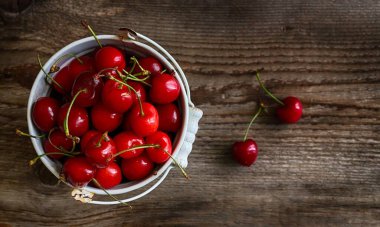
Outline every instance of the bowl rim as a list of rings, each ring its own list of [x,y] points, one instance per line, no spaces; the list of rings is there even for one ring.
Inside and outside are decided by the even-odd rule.
[[[145,50],[155,57],[164,65],[167,70],[172,70],[174,75],[180,84],[181,90],[180,94],[181,100],[180,99],[181,104],[182,126],[181,131],[177,133],[176,140],[173,144],[177,145],[173,149],[172,156],[177,157],[184,142],[188,126],[189,116],[189,98],[184,87],[184,83],[187,83],[186,78],[181,78],[178,73],[178,71],[160,52],[144,43],[134,40],[121,40],[117,35],[96,35],[99,40],[114,42],[120,42],[119,48],[125,49],[122,45],[124,43],[137,46]],[[129,182],[120,184],[115,188],[107,189],[109,193],[114,195],[127,193],[141,188],[150,183],[162,175],[169,167],[174,162],[170,157],[158,170],[156,174],[152,174],[148,177],[142,180]],[[45,76],[42,70],[40,70],[36,77],[29,95],[27,110],[27,119],[29,132],[32,134],[39,132],[32,121],[32,111],[33,105],[36,99],[33,94],[36,94],[40,80]],[[45,70],[50,68],[55,61],[57,59],[65,53],[80,45],[87,43],[92,43],[95,48],[98,45],[93,37],[89,36],[75,41],[63,47],[52,56],[49,59],[43,66]],[[57,164],[45,155],[40,159],[46,167],[59,179],[60,178],[60,174],[57,168]],[[44,153],[43,149],[39,149],[38,143],[42,143],[40,139],[31,138],[32,143],[37,155],[45,154]],[[106,195],[106,193],[101,189],[90,186],[85,186],[83,189],[90,192],[101,195]],[[85,51],[81,51],[80,53],[74,53],[79,55]],[[121,188],[116,188],[121,185],[125,186]],[[67,64],[72,58],[66,60]],[[70,183],[65,183],[72,187],[73,187]]]

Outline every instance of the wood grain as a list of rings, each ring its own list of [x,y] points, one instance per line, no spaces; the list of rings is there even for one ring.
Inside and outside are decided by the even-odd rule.
[[[173,1],[91,1],[36,1],[29,11],[15,18],[0,21],[0,188],[0,226],[142,226],[149,225],[218,226],[222,225],[263,226],[380,226],[380,118],[380,6],[378,1],[334,1],[330,0],[306,1]],[[42,164],[30,169],[26,162],[35,155],[31,143],[14,135],[14,128],[26,129],[26,105],[31,86],[37,73],[36,54],[40,53],[45,60],[64,45],[88,35],[78,22],[86,18],[99,34],[114,34],[119,27],[129,27],[159,42],[178,60],[186,74],[191,87],[193,101],[204,111],[197,139],[190,157],[188,171],[193,178],[189,181],[184,180],[178,171],[174,171],[161,185],[148,196],[133,203],[133,211],[121,206],[96,206],[80,204],[70,198],[70,189],[62,185],[55,185],[55,181]],[[256,107],[258,88],[253,72],[263,66],[262,78],[270,89],[281,98],[290,95],[300,96],[304,105],[304,116],[296,125],[282,125],[270,114],[260,118],[249,134],[257,141],[260,151],[258,160],[252,168],[242,168],[231,160],[230,149],[233,142],[243,137],[244,130]]]

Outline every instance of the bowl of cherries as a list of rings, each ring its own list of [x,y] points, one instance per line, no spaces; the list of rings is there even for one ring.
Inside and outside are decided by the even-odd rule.
[[[191,151],[202,113],[191,101],[189,85],[181,68],[172,56],[158,44],[145,36],[128,29],[122,29],[125,37],[113,35],[95,35],[90,26],[85,25],[91,32],[93,36],[78,40],[64,47],[55,54],[42,66],[40,59],[41,70],[35,80],[29,98],[27,115],[29,131],[37,156],[29,163],[33,164],[39,159],[59,179],[73,188],[72,196],[80,201],[96,204],[114,204],[125,203],[139,198],[149,193],[161,183],[173,167],[177,167],[186,177],[187,158]],[[113,199],[98,201],[91,199],[94,194],[111,196]],[[127,198],[119,199],[117,194]]]

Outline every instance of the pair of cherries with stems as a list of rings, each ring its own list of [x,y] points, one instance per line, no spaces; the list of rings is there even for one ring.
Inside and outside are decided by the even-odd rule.
[[[302,115],[303,107],[301,101],[297,97],[289,96],[281,100],[279,99],[268,90],[262,82],[258,71],[256,71],[256,78],[261,88],[265,93],[267,95],[277,103],[276,111],[276,115],[281,122],[287,124],[295,123],[299,121]],[[253,123],[262,113],[267,108],[264,103],[260,101],[258,110],[256,111],[247,128],[244,137],[242,141],[235,142],[232,147],[234,159],[240,164],[244,166],[250,166],[256,161],[258,154],[258,147],[256,142],[252,139],[248,138],[249,130]]]
[[[30,164],[34,164],[39,158],[46,155],[54,159],[61,159],[63,155],[69,157],[63,162],[62,179],[76,187],[82,187],[92,182],[100,188],[104,190],[111,188],[121,182],[122,174],[129,180],[141,180],[151,173],[156,163],[161,164],[171,158],[181,170],[185,177],[189,178],[183,169],[172,156],[172,146],[170,137],[165,132],[176,133],[180,128],[181,117],[177,105],[173,104],[178,98],[180,93],[180,86],[174,76],[165,73],[159,61],[152,57],[146,57],[138,60],[135,56],[131,58],[132,65],[128,67],[121,51],[114,46],[103,46],[89,25],[84,24],[90,31],[100,46],[94,53],[78,57],[72,54],[60,57],[47,73],[43,68],[38,56],[38,60],[47,82],[51,84],[55,92],[63,96],[63,100],[58,100],[52,97],[41,97],[35,102],[32,112],[32,118],[38,129],[48,134],[39,137],[45,137],[44,144],[45,153],[31,160]],[[75,58],[66,66],[60,69],[58,62],[69,56]],[[112,138],[107,134],[122,126],[125,130]],[[122,158],[121,169],[114,160],[118,157]],[[77,144],[80,144],[80,152],[76,152]],[[147,89],[149,93],[149,103],[147,99]],[[28,135],[19,131],[18,135]],[[91,116],[86,112],[91,109]]]

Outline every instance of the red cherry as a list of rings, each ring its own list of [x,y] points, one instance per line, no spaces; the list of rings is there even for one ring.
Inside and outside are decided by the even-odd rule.
[[[116,68],[120,70],[120,71],[124,69],[126,65],[125,59],[122,52],[118,49],[114,47],[110,46],[105,46],[100,49],[96,52],[95,59],[95,63],[97,71],[108,68]]]
[[[278,118],[284,123],[295,123],[301,118],[302,114],[303,107],[301,102],[298,98],[290,96],[281,101],[285,104],[284,105],[277,108],[276,111]]]
[[[242,165],[246,166],[250,166],[254,163],[257,158],[258,154],[258,149],[257,145],[255,141],[251,139],[247,139],[246,141],[236,142],[234,143],[233,148],[233,156],[236,161]]]
[[[143,103],[142,104],[142,108],[144,113],[143,117],[141,113],[140,106],[138,105],[134,106],[130,111],[128,117],[127,115],[127,120],[130,124],[130,126],[135,134],[136,134],[143,137],[147,136],[155,132],[158,128],[159,120],[158,113],[156,109],[152,104],[145,102]]]
[[[123,115],[122,114],[113,112],[108,109],[103,103],[100,102],[94,106],[91,111],[91,120],[94,127],[96,129],[101,132],[106,132],[106,131],[110,132],[115,130],[121,123],[123,119]]]
[[[142,179],[148,176],[152,171],[154,167],[154,165],[152,161],[144,154],[141,155],[130,159],[123,159],[122,162],[122,166],[121,166],[123,174],[127,179],[133,181]]]
[[[90,130],[88,131],[81,137],[80,142],[81,151],[83,152],[85,147],[90,140],[95,136],[97,135],[101,135],[101,132],[93,130]]]
[[[84,154],[85,154],[88,161],[92,164],[98,168],[103,168],[107,167],[110,162],[113,158],[113,155],[117,152],[115,144],[112,139],[108,137],[107,133],[105,133],[101,135],[97,135],[90,139],[90,140],[86,145],[84,149]]]
[[[146,92],[145,88],[142,83],[133,81],[128,81],[128,83],[131,87],[135,89],[136,93],[135,92],[131,92],[133,103],[133,105],[138,105],[139,103],[138,98],[140,98],[141,102],[145,102],[146,100]],[[136,94],[137,92],[137,96]]]
[[[53,82],[52,82],[54,90],[61,94],[66,94],[70,92],[75,79],[70,73],[68,68],[67,66],[62,68],[53,76],[55,83]],[[59,87],[56,83],[57,83],[60,85]]]
[[[85,72],[86,72],[90,73],[94,71],[94,59],[89,56],[82,56],[78,58],[83,62],[81,63],[75,58],[70,62],[68,66],[68,70],[71,75],[74,79],[74,80],[80,75]]]
[[[171,132],[177,132],[179,129],[181,125],[181,118],[180,113],[178,108],[175,104],[171,103],[163,105],[157,105],[156,108],[158,112],[159,118],[159,130]]]
[[[85,89],[85,91],[79,94],[74,104],[78,106],[85,107],[93,106],[95,104],[99,101],[103,87],[103,83],[101,79],[96,75],[98,74],[90,73],[83,73],[76,79],[73,85],[71,92],[71,96],[73,97],[81,90]]]
[[[54,130],[50,135],[50,137],[44,141],[44,149],[45,153],[54,153],[58,152],[60,153],[65,152],[69,152],[72,150],[73,146],[73,141],[70,139],[66,137],[65,133],[59,130]],[[48,155],[50,158],[57,159],[61,158],[64,155],[60,154],[51,154],[53,155]]]
[[[79,107],[74,105],[71,109],[68,120],[68,128],[71,135],[76,136],[81,136],[88,131],[89,125],[89,118],[87,112],[85,108]],[[57,122],[61,130],[64,132],[64,122],[69,107],[69,103],[67,103],[60,107],[58,114]]]
[[[147,57],[139,59],[139,63],[142,68],[149,71],[153,76],[158,75],[160,75],[163,70],[161,63],[156,59],[152,57]],[[134,72],[137,73],[141,72],[141,69],[137,66],[136,65]]]
[[[114,187],[120,183],[122,179],[122,175],[120,167],[115,162],[111,162],[107,167],[97,169],[94,179],[105,189],[113,188]]]
[[[59,108],[59,102],[55,99],[48,97],[40,97],[34,104],[32,111],[32,117],[33,121],[37,128],[44,132],[47,132],[51,130],[57,123],[57,119]]]
[[[68,159],[67,160],[63,166],[63,173],[65,177],[66,181],[67,181],[75,187],[83,187],[87,185],[94,177],[96,172],[96,168],[91,165],[84,157],[73,157]]]
[[[122,132],[120,133],[114,137],[114,141],[118,152],[129,149],[133,147],[140,146],[144,144],[144,142],[143,138],[135,135],[131,132]],[[140,155],[144,150],[145,149],[138,149],[130,151],[120,154],[121,158],[127,159],[135,157]]]
[[[129,109],[132,105],[133,101],[132,95],[133,91],[128,88],[128,87],[117,82],[112,80],[108,80],[105,84],[105,85],[102,92],[102,100],[105,106],[110,110],[114,112],[121,113],[123,113],[129,110]]]
[[[166,104],[170,103],[174,101],[179,97],[180,91],[180,86],[178,82],[174,76],[164,73],[165,74],[158,75],[152,78],[152,86],[150,90],[150,97],[152,102],[159,104]]]
[[[153,134],[146,137],[146,144],[155,144],[161,146],[158,148],[147,148],[147,153],[150,159],[151,160],[156,163],[163,163],[167,161],[170,157],[167,153],[172,154],[172,146],[171,141],[168,135],[163,132],[159,131],[158,131],[154,133]]]

